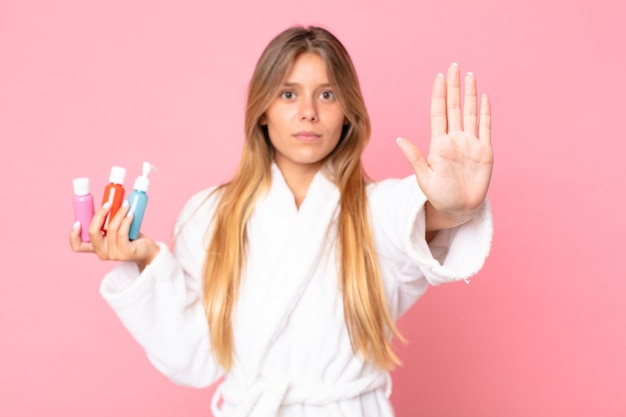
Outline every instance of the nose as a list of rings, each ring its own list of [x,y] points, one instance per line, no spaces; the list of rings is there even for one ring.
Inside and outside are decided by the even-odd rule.
[[[318,120],[318,116],[317,107],[314,99],[309,97],[310,98],[305,98],[301,100],[300,107],[300,119],[304,121],[309,121],[314,122]]]

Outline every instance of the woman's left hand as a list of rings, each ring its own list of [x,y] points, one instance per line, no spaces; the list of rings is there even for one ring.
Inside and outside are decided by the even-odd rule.
[[[431,137],[429,153],[427,157],[412,143],[402,138],[398,138],[398,144],[413,168],[418,182],[430,205],[431,213],[435,211],[439,227],[431,227],[430,230],[455,226],[470,220],[481,207],[486,197],[491,177],[493,164],[493,153],[491,145],[491,115],[490,102],[486,95],[482,95],[479,109],[475,76],[471,73],[467,73],[464,82],[465,92],[463,109],[461,105],[460,72],[457,64],[451,64],[445,78],[441,73],[436,77],[433,88],[430,111],[431,123]]]

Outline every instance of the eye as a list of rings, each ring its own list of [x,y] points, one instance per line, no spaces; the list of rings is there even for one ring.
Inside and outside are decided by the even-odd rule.
[[[281,92],[280,96],[282,99],[289,100],[295,98],[295,92],[291,90],[285,90]]]
[[[331,101],[335,99],[335,93],[329,90],[327,90],[322,92],[321,91],[320,98],[327,101]]]

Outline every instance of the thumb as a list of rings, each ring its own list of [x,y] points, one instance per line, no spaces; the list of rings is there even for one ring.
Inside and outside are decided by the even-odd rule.
[[[407,139],[401,137],[397,137],[396,142],[412,167],[419,182],[427,182],[431,172],[430,166],[419,148]]]

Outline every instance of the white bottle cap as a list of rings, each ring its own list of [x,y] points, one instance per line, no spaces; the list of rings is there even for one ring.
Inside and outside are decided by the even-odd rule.
[[[73,184],[74,194],[78,196],[84,196],[89,194],[90,192],[90,185],[89,178],[84,177],[80,177],[73,180]]]
[[[149,188],[150,183],[148,177],[151,171],[156,171],[156,167],[155,167],[148,162],[143,162],[142,175],[137,177],[134,184],[134,189],[140,191],[147,192]]]
[[[110,183],[119,184],[123,184],[125,177],[126,173],[126,169],[122,167],[117,166],[113,166],[111,169],[109,180]]]

